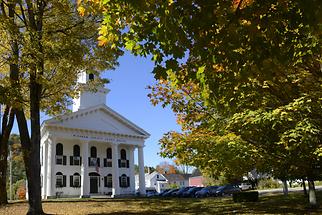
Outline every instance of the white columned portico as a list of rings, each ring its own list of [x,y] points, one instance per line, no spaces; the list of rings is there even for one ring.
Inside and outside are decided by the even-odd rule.
[[[55,139],[53,137],[49,136],[48,135],[47,143],[48,141],[48,146],[47,163],[48,167],[47,165],[46,184],[46,196],[47,198],[53,196],[53,184],[55,184],[55,181],[53,180],[54,176],[53,171],[54,173],[55,159],[55,153],[53,148],[54,148]]]
[[[47,169],[48,161],[47,157],[48,153],[48,140],[45,140],[44,144],[43,145],[42,152],[41,150],[42,156],[41,154],[42,162],[41,160],[44,169],[43,172],[42,176],[43,178],[43,185],[42,190],[43,188],[43,194],[42,196],[44,199],[47,198],[47,171],[48,171]]]
[[[130,166],[129,165],[130,171],[129,175],[130,179],[130,187],[131,193],[132,191],[134,195],[135,193],[135,179],[134,162],[134,152],[135,148],[133,147],[130,148],[129,158],[129,162]]]
[[[112,192],[112,196],[114,197],[120,194],[119,179],[118,161],[118,145],[114,143],[112,145],[112,187],[113,185]]]
[[[81,198],[87,197],[89,196],[88,187],[89,180],[88,179],[88,145],[89,145],[88,141],[82,141],[81,147],[82,157],[81,175]]]
[[[138,146],[138,157],[139,173],[139,189],[140,195],[145,195],[146,193],[145,185],[145,181],[144,164],[143,147],[144,146]]]

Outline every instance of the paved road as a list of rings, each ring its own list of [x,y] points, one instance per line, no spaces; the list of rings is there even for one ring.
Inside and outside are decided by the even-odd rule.
[[[262,190],[258,190],[260,196],[261,195],[266,195],[274,193],[283,193],[283,189],[282,188],[278,188],[276,189],[270,189]],[[297,187],[295,188],[289,188],[288,191],[291,192],[303,192],[303,188],[301,187]],[[322,186],[315,186],[316,190],[322,190]],[[306,188],[308,189],[308,185]]]

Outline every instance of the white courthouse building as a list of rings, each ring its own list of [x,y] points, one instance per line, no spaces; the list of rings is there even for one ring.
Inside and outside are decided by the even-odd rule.
[[[96,92],[82,91],[77,99],[74,99],[73,112],[44,121],[41,128],[41,161],[42,197],[45,199],[58,196],[67,197],[88,197],[98,195],[109,195],[114,196],[135,194],[134,153],[137,148],[137,152],[139,169],[139,190],[141,194],[145,194],[145,182],[143,149],[145,140],[149,137],[148,133],[113,110],[106,105],[106,96],[109,90],[100,86]],[[79,84],[85,84],[94,79],[94,75],[83,73],[79,78]]]

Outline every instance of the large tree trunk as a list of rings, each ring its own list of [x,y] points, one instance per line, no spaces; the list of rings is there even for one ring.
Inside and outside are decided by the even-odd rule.
[[[7,188],[6,184],[7,174],[7,166],[8,146],[8,142],[13,125],[14,121],[14,111],[8,106],[6,106],[5,109],[2,120],[2,128],[0,138],[0,195],[0,205],[6,204],[8,203],[7,196]]]
[[[307,191],[304,177],[302,180],[303,187],[304,195],[307,196]]]
[[[309,195],[309,201],[310,207],[315,208],[319,205],[317,205],[316,194],[315,189],[314,180],[310,179],[308,179]]]
[[[288,185],[286,180],[281,181],[283,182],[283,190],[284,196],[287,196],[288,194]]]
[[[40,136],[41,138],[40,129],[40,98],[41,86],[36,82],[35,77],[31,77],[30,90],[30,105],[31,127],[31,146],[28,152],[28,156],[27,156],[25,161],[28,167],[27,174],[29,176],[28,185],[29,203],[30,205],[29,209],[28,214],[43,214],[42,206],[41,201],[41,181],[40,172],[41,168],[40,163]]]

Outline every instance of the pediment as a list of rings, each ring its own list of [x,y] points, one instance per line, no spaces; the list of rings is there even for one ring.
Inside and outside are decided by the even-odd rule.
[[[44,126],[48,125],[53,126],[70,128],[75,129],[88,130],[100,132],[105,132],[119,134],[127,135],[142,136],[146,138],[150,136],[148,132],[145,131],[141,128],[133,123],[110,108],[105,105],[100,105],[86,109],[79,110],[75,112],[59,116],[45,121],[43,125]]]

